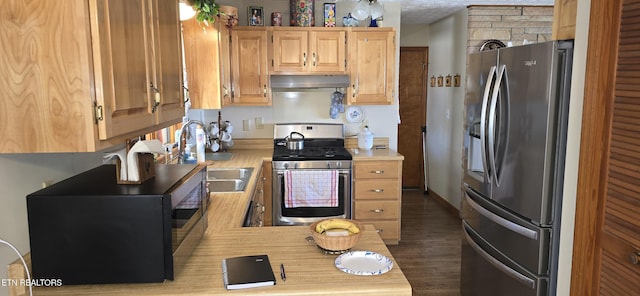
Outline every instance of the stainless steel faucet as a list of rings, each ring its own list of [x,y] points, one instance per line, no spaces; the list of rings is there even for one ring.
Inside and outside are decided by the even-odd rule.
[[[185,140],[190,138],[190,131],[189,127],[193,124],[199,125],[204,130],[206,139],[205,142],[206,147],[209,147],[209,127],[202,122],[198,120],[190,120],[182,126],[180,132],[180,138],[176,140],[178,140],[178,163],[180,164],[184,163],[183,156],[185,147],[184,147],[182,139],[184,138]]]

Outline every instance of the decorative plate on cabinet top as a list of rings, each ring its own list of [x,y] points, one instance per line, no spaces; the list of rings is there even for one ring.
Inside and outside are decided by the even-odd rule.
[[[364,112],[360,107],[356,106],[349,106],[346,110],[345,115],[346,113],[346,118],[349,123],[359,123],[363,121],[365,116]]]

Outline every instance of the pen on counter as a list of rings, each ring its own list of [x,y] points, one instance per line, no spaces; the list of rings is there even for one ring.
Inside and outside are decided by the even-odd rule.
[[[281,277],[283,281],[286,281],[286,275],[285,273],[284,264],[281,264],[280,269]]]

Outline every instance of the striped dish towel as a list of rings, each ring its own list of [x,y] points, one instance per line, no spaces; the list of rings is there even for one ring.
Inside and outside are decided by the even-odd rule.
[[[338,170],[287,170],[284,175],[285,195],[285,208],[308,207],[338,207]]]

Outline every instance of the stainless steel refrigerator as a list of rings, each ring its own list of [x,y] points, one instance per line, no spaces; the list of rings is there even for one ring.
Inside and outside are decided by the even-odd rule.
[[[573,41],[554,41],[486,51],[468,55],[467,84],[465,103],[464,170],[463,184],[464,196],[461,209],[463,231],[461,275],[461,294],[479,296],[524,295],[555,295],[562,194],[573,45]]]

